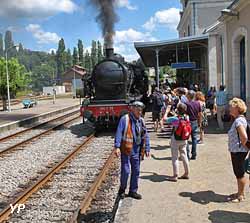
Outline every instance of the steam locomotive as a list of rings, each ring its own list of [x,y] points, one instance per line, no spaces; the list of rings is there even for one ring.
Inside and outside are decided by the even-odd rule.
[[[94,68],[92,74],[84,81],[85,85],[84,84],[85,92],[87,89],[87,96],[83,102],[80,110],[84,123],[87,119],[95,124],[96,128],[109,127],[116,125],[121,116],[129,112],[131,103],[136,100],[141,100],[148,90],[148,79],[143,65],[139,63],[135,64],[125,62],[123,56],[114,53],[113,47],[109,49],[106,49],[106,58],[97,64]]]

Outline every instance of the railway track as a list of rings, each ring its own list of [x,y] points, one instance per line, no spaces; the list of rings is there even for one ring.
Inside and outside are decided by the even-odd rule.
[[[113,137],[101,137],[96,138],[92,135],[86,139],[86,140],[63,159],[55,165],[47,172],[12,201],[8,202],[5,209],[0,214],[0,222],[8,220],[7,222],[52,222],[56,221],[63,222],[77,222],[78,212],[86,213],[95,195],[114,159],[114,151],[112,151]],[[24,202],[26,206],[24,210],[18,214],[16,213],[11,214],[11,209],[10,205],[23,204]]]
[[[36,125],[32,127],[25,129],[10,135],[0,138],[0,156],[2,156],[24,145],[33,141],[33,140],[38,138],[58,128],[79,118],[79,115],[76,115],[80,112],[76,109],[75,111],[68,113],[53,119],[44,122]],[[64,121],[60,123],[56,123],[62,120],[64,120]],[[73,116],[73,118],[69,118],[69,117]]]

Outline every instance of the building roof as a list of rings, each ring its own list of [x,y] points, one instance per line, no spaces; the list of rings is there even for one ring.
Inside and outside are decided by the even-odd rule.
[[[69,73],[70,72],[74,72],[82,76],[83,76],[87,73],[85,68],[82,67],[78,65],[74,65],[74,66],[67,70],[64,74],[65,75]]]
[[[178,50],[182,50],[183,48],[187,48],[189,45],[189,49],[200,47],[207,47],[208,35],[206,34],[207,35],[185,37],[177,39],[161,41],[141,42],[135,42],[134,45],[136,49],[143,61],[146,67],[155,67],[156,65],[156,52],[158,49],[159,53],[159,66],[163,66],[175,61],[175,57],[176,49]]]

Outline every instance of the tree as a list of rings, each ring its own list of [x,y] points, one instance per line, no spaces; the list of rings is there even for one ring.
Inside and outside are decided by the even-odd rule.
[[[14,57],[17,56],[17,52],[16,48],[13,47],[14,46],[14,43],[12,39],[12,35],[11,31],[7,30],[5,34],[5,51],[8,50],[8,58]],[[10,49],[12,47],[14,48]]]
[[[70,69],[72,66],[72,57],[70,49],[68,49],[66,53],[66,70]]]
[[[22,44],[20,43],[19,42],[18,49],[19,47],[18,51],[18,55],[22,55],[24,53],[24,49]]]
[[[76,47],[74,47],[73,54],[73,65],[77,65],[79,62],[78,52]]]
[[[65,39],[61,38],[58,45],[57,56],[56,54],[57,59],[56,62],[57,60],[57,77],[60,81],[61,78],[61,75],[64,73],[65,69],[65,45],[64,40]]]
[[[79,60],[79,64],[84,67],[85,66],[84,55],[83,53],[84,51],[82,40],[79,39],[78,42],[78,48]]]
[[[97,64],[98,60],[97,50],[97,46],[96,41],[92,40],[91,54],[91,58],[92,66],[95,66]]]
[[[97,59],[98,57],[97,61],[99,62],[104,59],[102,48],[102,46],[99,40],[97,43],[97,49],[98,47],[97,52],[98,50],[97,55]]]
[[[92,71],[92,61],[88,51],[88,49],[85,54],[85,67],[89,73],[90,72]]]
[[[8,60],[8,66],[10,94],[11,96],[15,96],[17,91],[23,89],[27,86],[28,86],[30,80],[29,77],[28,72],[27,74],[24,66],[19,64],[17,60],[18,59],[12,59]],[[6,107],[7,97],[7,88],[6,65],[6,61],[4,58],[0,58],[0,95],[2,99],[3,103],[3,109],[6,110],[7,106]]]
[[[54,79],[53,81],[54,75],[54,68],[51,66],[47,64],[42,64],[35,67],[34,68],[32,72],[32,79],[31,86],[32,84],[32,89],[36,91],[42,91],[43,87],[50,86],[54,84]]]
[[[3,57],[4,56],[3,45],[3,36],[0,32],[0,57]]]

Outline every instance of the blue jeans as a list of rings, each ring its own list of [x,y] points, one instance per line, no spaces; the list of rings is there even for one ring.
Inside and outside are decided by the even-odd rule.
[[[127,186],[127,183],[130,172],[131,172],[130,185],[129,191],[132,192],[137,192],[138,188],[138,183],[140,171],[140,158],[139,153],[131,154],[130,156],[124,155],[126,154],[121,153],[121,168],[120,187],[121,189],[125,190]]]
[[[196,121],[191,121],[191,126],[192,130],[191,134],[192,144],[192,149],[191,153],[193,158],[195,158],[197,154],[196,150],[197,148],[197,144],[198,128],[198,122]],[[187,155],[190,160],[190,156],[189,143],[187,143]]]

